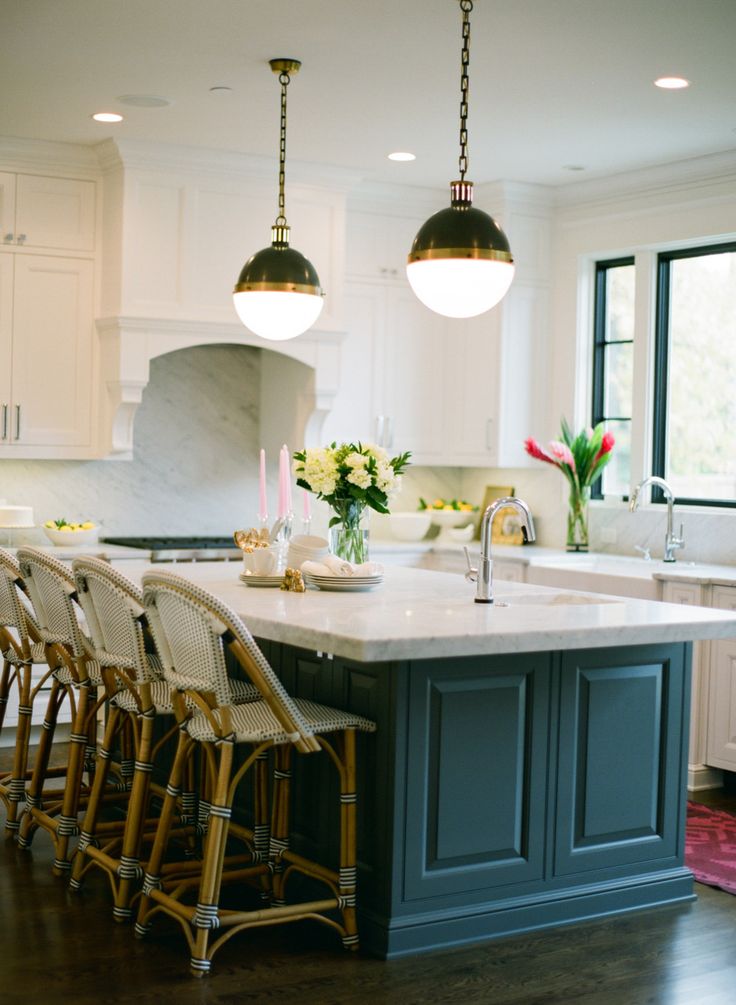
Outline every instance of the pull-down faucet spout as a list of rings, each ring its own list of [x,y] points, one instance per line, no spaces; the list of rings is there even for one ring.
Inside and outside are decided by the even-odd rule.
[[[668,483],[661,477],[652,475],[645,478],[635,488],[629,504],[630,513],[636,511],[639,505],[641,490],[648,484],[652,484],[661,488],[667,502],[667,519],[664,554],[663,558],[664,562],[675,562],[676,558],[673,552],[684,547],[684,529],[683,524],[680,525],[679,536],[675,536],[673,530],[673,523],[674,495]]]
[[[521,529],[527,542],[532,543],[535,539],[535,530],[531,511],[524,501],[515,497],[506,497],[493,501],[486,509],[481,520],[480,541],[480,556],[478,569],[471,566],[467,549],[465,549],[468,568],[465,577],[477,583],[475,603],[493,604],[492,585],[492,555],[491,536],[493,519],[500,510],[506,507],[513,507],[519,511],[521,518]]]

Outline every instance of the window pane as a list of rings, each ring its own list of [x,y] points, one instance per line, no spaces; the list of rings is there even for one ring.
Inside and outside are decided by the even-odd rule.
[[[613,267],[607,270],[606,309],[606,320],[605,341],[631,340],[634,336],[634,306],[635,284],[635,268],[633,264]]]
[[[670,323],[668,409],[667,475],[675,494],[686,498],[733,501],[736,497],[736,451],[733,447],[733,435],[736,426],[736,252],[727,252],[673,260],[670,267]]]
[[[628,495],[631,465],[631,421],[608,421],[606,425],[607,430],[613,433],[615,440],[615,444],[611,458],[607,466],[603,469],[602,480],[602,487],[603,495],[621,496]]]
[[[633,354],[635,291],[635,267],[633,258],[598,262],[596,268],[595,341],[593,384],[592,423],[605,422],[605,428],[614,433],[616,444],[613,456],[594,491],[596,497],[611,495],[622,496],[628,492],[630,466],[631,420],[633,404]]]
[[[630,418],[632,413],[633,366],[633,345],[629,343],[618,344],[614,343],[606,347],[605,354],[605,371],[606,381],[604,393],[604,416],[623,417]]]

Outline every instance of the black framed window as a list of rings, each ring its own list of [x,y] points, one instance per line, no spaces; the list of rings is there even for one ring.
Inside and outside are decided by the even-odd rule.
[[[635,273],[634,256],[597,262],[595,278],[592,425],[602,422],[615,435],[616,444],[610,461],[593,487],[593,498],[628,495],[631,469],[631,432],[633,401],[633,372]]]
[[[736,242],[665,252],[658,255],[653,442],[653,473],[666,479],[679,503],[736,507],[736,449],[733,442],[736,431]]]

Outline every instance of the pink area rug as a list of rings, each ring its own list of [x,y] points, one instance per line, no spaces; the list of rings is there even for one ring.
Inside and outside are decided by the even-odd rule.
[[[736,894],[736,815],[698,803],[688,802],[687,810],[685,864],[692,871],[697,882],[719,888],[732,894]]]

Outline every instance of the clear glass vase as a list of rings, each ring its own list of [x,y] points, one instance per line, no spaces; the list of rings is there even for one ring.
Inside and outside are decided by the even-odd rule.
[[[571,552],[587,552],[589,545],[588,511],[591,492],[590,485],[583,488],[571,488],[569,497],[567,521],[567,534],[566,551]]]
[[[354,564],[360,564],[369,560],[369,530],[367,526],[368,512],[364,507],[354,501],[350,501],[339,507],[334,506],[335,514],[329,530],[330,551],[336,556]]]

